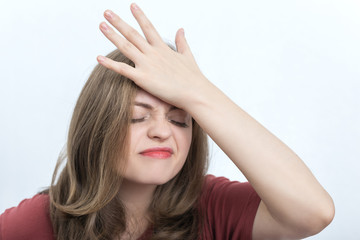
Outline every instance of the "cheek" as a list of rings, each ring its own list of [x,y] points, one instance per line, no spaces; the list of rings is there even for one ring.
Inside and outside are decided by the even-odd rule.
[[[139,140],[143,138],[144,134],[146,134],[146,131],[144,129],[137,127],[133,126],[135,125],[130,125],[129,134],[130,145],[129,148],[130,152],[132,152],[136,149],[137,145],[139,142]]]
[[[191,144],[192,136],[192,131],[191,129],[188,129],[184,130],[180,131],[182,132],[177,133],[177,139],[178,147],[182,154],[186,158]]]

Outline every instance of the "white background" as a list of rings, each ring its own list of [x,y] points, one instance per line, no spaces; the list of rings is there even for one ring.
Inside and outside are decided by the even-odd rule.
[[[288,145],[302,158],[336,202],[336,216],[331,225],[321,233],[310,239],[360,239],[359,217],[360,153],[360,13],[360,0],[291,1],[287,0],[237,1],[199,1],[189,0],[175,1],[163,0],[139,1],[138,5],[142,8],[164,38],[173,41],[177,29],[183,26],[188,41],[203,73],[238,104]],[[23,199],[33,196],[36,192],[49,185],[57,157],[66,140],[67,130],[74,105],[83,85],[96,63],[96,55],[109,53],[115,48],[102,34],[98,28],[99,23],[104,20],[103,11],[110,8],[132,25],[139,29],[129,10],[130,1],[112,0],[95,1],[91,0],[33,0],[1,1],[0,8],[0,184],[0,212],[19,203]],[[243,181],[244,177],[218,148],[213,144],[211,170],[213,174]]]

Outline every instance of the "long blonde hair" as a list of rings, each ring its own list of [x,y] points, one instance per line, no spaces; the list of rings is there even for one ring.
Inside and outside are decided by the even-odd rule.
[[[122,173],[125,169],[128,144],[128,134],[131,121],[131,106],[138,87],[130,80],[98,64],[94,69],[82,90],[75,107],[70,125],[66,150],[59,158],[49,190],[52,223],[57,239],[111,239],[122,234],[126,231],[126,217],[124,207],[117,194],[122,182]],[[198,124],[193,120],[192,142],[187,159],[182,169],[175,177],[165,184],[157,187],[150,207],[153,232],[151,239],[196,239],[200,237],[201,218],[198,201],[207,167],[208,156],[207,137]],[[115,50],[106,56],[116,61],[126,63],[134,67],[134,63],[127,58],[119,51]],[[65,165],[60,174],[57,173],[64,161]]]

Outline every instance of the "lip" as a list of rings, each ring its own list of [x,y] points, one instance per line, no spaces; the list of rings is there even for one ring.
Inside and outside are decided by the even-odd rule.
[[[164,159],[169,158],[172,156],[173,152],[174,151],[170,148],[166,147],[153,147],[155,148],[150,148],[145,150],[139,153],[141,154],[141,155],[153,158]]]

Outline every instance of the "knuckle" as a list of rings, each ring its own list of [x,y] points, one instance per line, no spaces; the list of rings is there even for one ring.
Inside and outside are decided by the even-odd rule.
[[[144,21],[143,24],[143,29],[147,31],[148,31],[152,30],[153,26],[152,25],[149,21]]]
[[[117,64],[114,70],[119,73],[123,73],[124,71],[124,66],[121,64]]]
[[[111,21],[112,20],[114,22],[121,22],[122,20],[117,14],[113,14],[112,17]]]
[[[124,41],[121,45],[121,49],[126,52],[132,49],[132,44],[128,41]]]
[[[138,35],[138,33],[134,28],[130,28],[126,31],[125,35],[128,37],[134,37]]]

